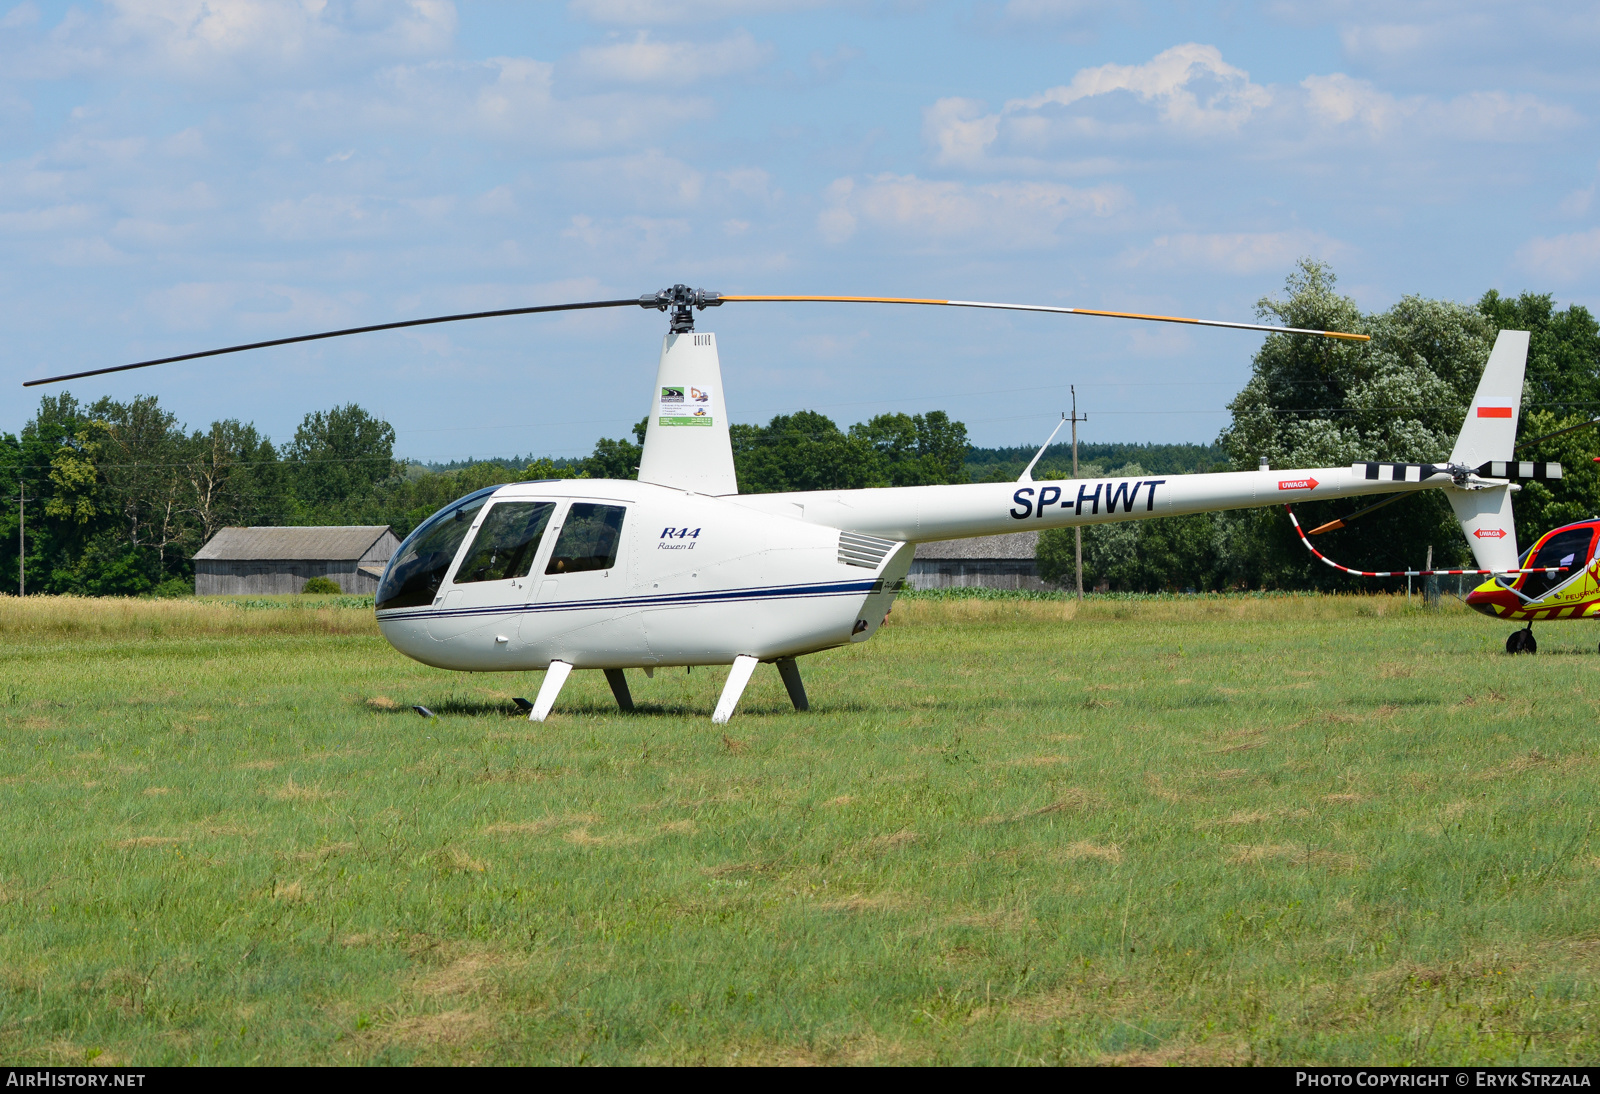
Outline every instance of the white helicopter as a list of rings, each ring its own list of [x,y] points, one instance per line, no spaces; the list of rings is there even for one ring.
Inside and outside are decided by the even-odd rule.
[[[1343,467],[1249,472],[1037,482],[1030,475],[1054,433],[1015,482],[738,495],[715,334],[694,330],[694,311],[735,302],[805,301],[915,304],[1102,316],[1353,340],[1366,335],[1041,305],[878,297],[725,295],[679,286],[643,297],[442,316],[278,339],[30,381],[29,386],[235,352],[355,334],[479,318],[629,306],[672,312],[661,353],[637,481],[549,480],[490,487],[459,499],[418,526],[397,549],[380,580],[375,609],[381,633],[399,651],[430,666],[471,671],[547,671],[528,716],[543,722],[573,669],[602,669],[621,709],[633,709],[625,669],[732,664],[711,721],[727,723],[758,663],[774,662],[797,710],[809,709],[796,657],[872,638],[901,590],[918,542],[1432,488],[1446,488],[1479,563],[1480,573],[1521,574],[1510,515],[1511,478],[1551,477],[1546,466],[1508,469],[1528,342],[1526,332],[1501,332],[1451,458],[1444,466],[1367,462]]]

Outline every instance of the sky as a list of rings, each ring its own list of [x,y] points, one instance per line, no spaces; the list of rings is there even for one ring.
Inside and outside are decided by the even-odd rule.
[[[0,5],[0,388],[0,432],[18,431],[39,405],[24,379],[317,330],[445,313],[641,295],[679,282],[725,293],[885,295],[1011,301],[1250,321],[1303,255],[1327,262],[1363,309],[1384,310],[1406,293],[1471,302],[1491,287],[1600,308],[1599,3],[1157,2],[1138,0],[112,0]],[[1080,317],[859,305],[728,304],[697,319],[718,336],[727,406],[737,422],[815,408],[845,425],[883,412],[947,410],[980,446],[1042,443],[1076,392],[1086,440],[1209,443],[1223,427],[1261,335]],[[395,425],[397,455],[428,461],[516,454],[582,456],[600,435],[620,436],[647,411],[665,317],[629,310],[479,321],[267,350],[64,384],[79,400],[153,394],[193,429],[236,417],[285,442],[306,412],[354,401]]]

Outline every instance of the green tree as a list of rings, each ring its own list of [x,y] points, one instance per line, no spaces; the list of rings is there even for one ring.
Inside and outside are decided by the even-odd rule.
[[[637,478],[648,421],[648,416],[634,425],[633,432],[637,443],[622,439],[599,438],[592,455],[584,460],[582,468],[583,477],[601,479],[628,480]]]
[[[394,430],[390,424],[373,416],[355,403],[325,411],[307,414],[284,452],[291,486],[300,509],[294,514],[296,523],[345,522],[371,509],[377,485],[397,476],[398,470],[393,459]]]
[[[284,524],[289,508],[287,494],[288,477],[269,438],[261,436],[253,425],[229,419],[213,423],[208,431],[195,431],[183,441],[183,472],[186,489],[187,512],[196,525],[200,544],[209,541],[222,527]]]
[[[776,416],[765,426],[735,424],[730,431],[740,494],[854,488],[889,485],[873,443],[864,434],[846,435],[830,418],[813,411],[801,411],[794,414]]]
[[[850,438],[867,440],[878,457],[879,474],[894,486],[964,483],[969,481],[965,463],[969,448],[964,423],[951,421],[945,411],[932,411],[925,415],[888,414],[876,416],[867,423],[851,426]]]

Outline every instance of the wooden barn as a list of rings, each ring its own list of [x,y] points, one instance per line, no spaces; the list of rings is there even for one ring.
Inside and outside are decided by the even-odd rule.
[[[388,526],[324,526],[320,527],[230,527],[222,529],[194,555],[196,595],[281,594],[300,593],[310,578],[325,577],[335,581],[346,594],[374,594],[385,566],[400,542]]]
[[[1039,535],[1036,530],[982,537],[925,543],[918,546],[906,580],[913,589],[928,589],[964,586],[979,586],[1003,589],[1042,590],[1052,588],[1039,578],[1035,554]]]

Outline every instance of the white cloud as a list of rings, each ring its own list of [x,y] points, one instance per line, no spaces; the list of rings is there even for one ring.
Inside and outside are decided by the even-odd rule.
[[[934,147],[936,160],[945,164],[973,164],[981,161],[998,136],[1001,119],[999,114],[984,114],[983,103],[967,98],[945,98],[937,101],[924,112],[924,138]]]
[[[269,236],[284,239],[322,239],[372,233],[381,230],[384,217],[375,213],[360,196],[311,194],[298,200],[285,200],[272,203],[261,213],[261,225]]]
[[[782,196],[772,188],[772,177],[767,171],[760,168],[747,166],[735,168],[719,173],[717,177],[733,193],[762,202],[769,202]]]
[[[106,0],[103,16],[74,9],[18,67],[33,77],[86,71],[157,75],[164,78],[227,83],[277,81],[307,71],[345,70],[383,58],[415,57],[441,53],[451,45],[457,28],[455,6],[447,0]]]
[[[511,188],[505,184],[493,188],[477,197],[473,204],[473,208],[480,213],[491,216],[510,216],[518,213],[518,206]]]
[[[1342,131],[1374,139],[1501,141],[1533,140],[1580,124],[1584,119],[1570,107],[1523,93],[1476,91],[1446,100],[1430,96],[1398,97],[1364,80],[1340,73],[1307,76],[1297,88],[1252,83],[1247,72],[1226,62],[1215,46],[1189,43],[1167,49],[1141,65],[1110,64],[1079,70],[1069,83],[1008,102],[997,112],[970,98],[940,98],[924,111],[923,135],[936,163],[956,167],[1081,174],[1110,167],[1105,158],[1084,154],[1092,146],[1135,140],[1159,132],[1169,137],[1227,137],[1248,135],[1262,144],[1296,145]],[[1113,102],[1119,94],[1139,105],[1134,111]]]
[[[1428,25],[1417,23],[1400,24],[1394,23],[1374,23],[1376,24],[1346,26],[1340,33],[1341,42],[1348,55],[1359,56],[1375,54],[1390,55],[1410,53],[1438,41],[1439,24]]]
[[[1129,4],[1119,0],[1042,0],[1008,0],[1003,10],[1003,16],[1008,21],[1021,23],[1074,22],[1091,21],[1109,11],[1117,11],[1129,8]]]
[[[571,0],[568,10],[577,16],[601,23],[636,25],[700,22],[719,19],[748,17],[820,8],[854,1],[850,0]]]
[[[208,328],[231,317],[249,317],[253,322],[245,329],[258,330],[263,326],[286,329],[341,325],[352,318],[351,302],[293,285],[235,281],[181,282],[149,293],[144,302],[145,309],[162,319],[166,327],[175,330],[199,330]]]
[[[707,100],[677,95],[669,99],[656,94],[620,93],[562,98],[555,94],[554,65],[527,58],[499,57],[480,62],[439,62],[393,67],[380,76],[378,95],[356,96],[348,93],[320,104],[323,114],[343,120],[353,116],[371,125],[482,137],[524,144],[547,142],[582,148],[604,147],[660,133],[664,124],[678,124],[708,115],[712,106]]]
[[[1341,243],[1306,230],[1262,233],[1183,233],[1159,236],[1147,247],[1124,253],[1123,262],[1133,267],[1178,269],[1189,268],[1245,275],[1282,270],[1291,266],[1296,259],[1308,255],[1322,259],[1334,258],[1347,249]]]
[[[1590,231],[1545,238],[1535,238],[1518,250],[1517,259],[1520,266],[1538,276],[1548,277],[1561,281],[1573,280],[1600,267],[1600,228]]]
[[[1568,106],[1544,102],[1529,94],[1513,95],[1498,91],[1468,93],[1446,101],[1424,96],[1400,98],[1376,88],[1371,82],[1337,74],[1308,77],[1300,83],[1307,95],[1307,109],[1313,119],[1326,125],[1352,127],[1376,137],[1394,136],[1402,131],[1483,141],[1527,140],[1581,123],[1582,117]]]
[[[1000,182],[974,185],[885,174],[870,177],[859,185],[851,177],[835,181],[827,190],[828,206],[818,215],[817,226],[826,242],[843,243],[864,226],[908,236],[924,242],[970,241],[987,248],[1022,249],[1051,246],[1057,241],[1056,232],[1068,221],[1107,216],[1129,202],[1121,187],[1107,186],[1084,189],[1051,182]]]
[[[1167,49],[1142,65],[1111,64],[1079,70],[1070,82],[1029,97],[1010,101],[997,113],[984,113],[982,104],[970,99],[941,99],[924,113],[924,136],[933,145],[938,163],[974,167],[989,157],[991,150],[1003,137],[1008,145],[1038,151],[1057,138],[1088,138],[1130,134],[1149,125],[1137,123],[1100,121],[1087,111],[1091,101],[1122,92],[1155,109],[1157,121],[1168,129],[1195,136],[1234,131],[1273,102],[1271,91],[1250,81],[1248,73],[1225,62],[1215,46],[1188,43]]]
[[[634,41],[581,49],[576,62],[580,70],[593,77],[627,83],[650,83],[682,86],[704,79],[752,72],[770,60],[774,52],[771,44],[759,43],[747,32],[742,31],[720,41],[689,41],[667,42],[652,41],[642,30]]]
[[[631,263],[658,261],[666,257],[670,250],[680,249],[691,231],[690,222],[677,218],[655,218],[639,216],[596,219],[586,215],[572,216],[568,227],[560,233],[562,237],[576,241],[593,251],[604,253]]]
[[[39,8],[29,0],[10,8],[0,20],[0,29],[20,29],[30,27],[38,23],[40,16]]]
[[[67,204],[10,212],[0,213],[0,232],[15,233],[49,233],[83,226],[96,218],[98,212],[87,204]]]
[[[705,180],[704,175],[685,162],[653,149],[634,155],[601,159],[572,165],[567,172],[578,185],[575,189],[585,195],[588,201],[629,202],[650,209],[658,209],[664,204],[691,206],[700,200]]]
[[[1251,82],[1248,73],[1224,62],[1216,46],[1188,43],[1170,48],[1140,66],[1109,64],[1079,71],[1069,84],[1049,89],[1040,95],[1007,103],[1006,112],[1037,110],[1048,104],[1067,106],[1084,99],[1127,91],[1142,101],[1157,106],[1162,120],[1172,126],[1198,133],[1237,129],[1251,114],[1272,102],[1269,90]]]

